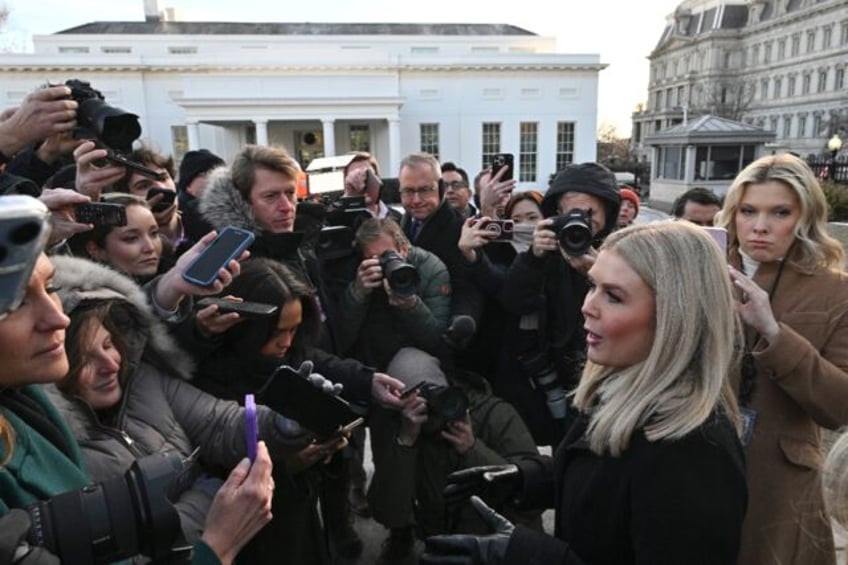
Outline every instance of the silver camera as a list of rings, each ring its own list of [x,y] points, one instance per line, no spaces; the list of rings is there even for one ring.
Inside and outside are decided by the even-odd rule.
[[[0,197],[0,319],[19,307],[23,299],[35,265],[47,241],[50,231],[50,214],[48,209],[41,201],[29,196],[11,195]]]

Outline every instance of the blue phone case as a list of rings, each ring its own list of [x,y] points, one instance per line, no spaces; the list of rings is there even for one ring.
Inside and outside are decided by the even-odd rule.
[[[245,428],[246,432],[246,442],[247,454],[250,461],[254,462],[257,455],[258,433],[258,425],[257,410],[253,393],[245,395],[245,414],[246,424]]]
[[[207,288],[213,285],[218,276],[218,272],[232,260],[238,258],[252,243],[255,237],[253,233],[247,230],[227,225],[200,255],[191,263],[183,274],[183,278],[190,283]]]

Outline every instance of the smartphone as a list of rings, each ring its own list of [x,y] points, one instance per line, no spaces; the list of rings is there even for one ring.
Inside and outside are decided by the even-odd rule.
[[[513,220],[507,219],[493,219],[485,222],[479,229],[484,229],[492,234],[489,239],[489,241],[511,241],[513,238],[514,228],[514,224]]]
[[[279,309],[276,305],[247,301],[235,301],[222,298],[212,297],[206,297],[199,300],[196,304],[195,309],[201,309],[211,305],[217,305],[219,313],[226,313],[235,312],[243,317],[251,319],[263,319],[271,317],[277,313]]]
[[[156,180],[162,181],[166,179],[168,175],[166,173],[154,170],[139,163],[130,160],[121,154],[107,148],[107,154],[105,158],[108,161],[125,167],[133,171],[153,179]]]
[[[162,196],[161,200],[156,204],[151,207],[151,210],[156,213],[162,212],[170,207],[175,201],[177,194],[175,191],[168,189],[153,187],[148,190],[146,197],[147,201],[155,196],[161,194]]]
[[[41,201],[29,196],[11,195],[0,197],[0,318],[17,309],[23,300],[33,271],[37,261],[46,244],[50,230],[50,212]]]
[[[407,398],[413,394],[420,389],[424,385],[426,381],[421,381],[416,384],[411,386],[406,387],[402,390],[400,394],[400,398],[403,399]]]
[[[190,283],[207,288],[212,286],[217,278],[219,271],[227,265],[231,260],[236,259],[250,246],[256,236],[250,231],[232,226],[226,226],[198,257],[194,259],[183,274],[183,278]]]
[[[290,367],[280,366],[275,371],[268,383],[259,393],[260,400],[271,409],[287,417],[295,420],[312,432],[319,438],[331,438],[342,429],[353,424],[359,417],[345,400],[336,395],[325,392],[316,387]]]
[[[126,209],[123,205],[119,204],[102,202],[92,202],[75,205],[74,209],[74,216],[77,223],[93,224],[96,227],[102,226],[109,227],[125,226],[127,224]]]
[[[705,226],[703,228],[709,233],[719,246],[723,254],[726,255],[728,248],[728,237],[727,230],[721,227]]]
[[[244,401],[245,411],[245,421],[246,447],[247,455],[251,463],[255,461],[257,453],[258,435],[258,418],[254,395],[252,394],[247,394]]]
[[[383,185],[382,181],[370,167],[366,169],[365,189],[369,191],[378,191]]]
[[[492,173],[492,177],[496,176],[502,167],[508,167],[508,169],[499,180],[504,181],[513,179],[514,167],[514,158],[513,154],[507,153],[498,153],[493,156],[491,163]]]

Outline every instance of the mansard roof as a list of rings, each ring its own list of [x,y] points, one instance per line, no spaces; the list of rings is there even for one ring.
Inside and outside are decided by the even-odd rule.
[[[237,22],[138,21],[124,22],[101,21],[88,23],[56,32],[56,34],[105,35],[147,35],[160,34],[183,35],[293,35],[297,36],[324,35],[373,35],[396,36],[533,36],[537,34],[516,26],[507,24],[391,23],[259,23]]]

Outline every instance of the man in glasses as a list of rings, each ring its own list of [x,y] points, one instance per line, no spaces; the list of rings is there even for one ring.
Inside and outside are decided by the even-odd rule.
[[[445,183],[442,179],[442,169],[435,157],[426,153],[412,153],[403,158],[398,177],[401,202],[405,212],[401,220],[401,226],[411,243],[433,253],[441,259],[448,269],[452,295],[452,312],[454,316],[471,316],[474,324],[462,323],[462,335],[453,335],[454,323],[448,331],[448,340],[459,349],[463,349],[473,336],[483,308],[483,299],[481,293],[468,279],[463,264],[463,260],[457,245],[465,218],[444,199]]]
[[[441,177],[444,182],[445,191],[444,198],[450,206],[457,210],[464,218],[474,217],[478,215],[478,211],[471,201],[472,197],[472,192],[469,183],[467,172],[463,169],[458,167],[452,162],[446,162],[441,165],[442,173]]]

